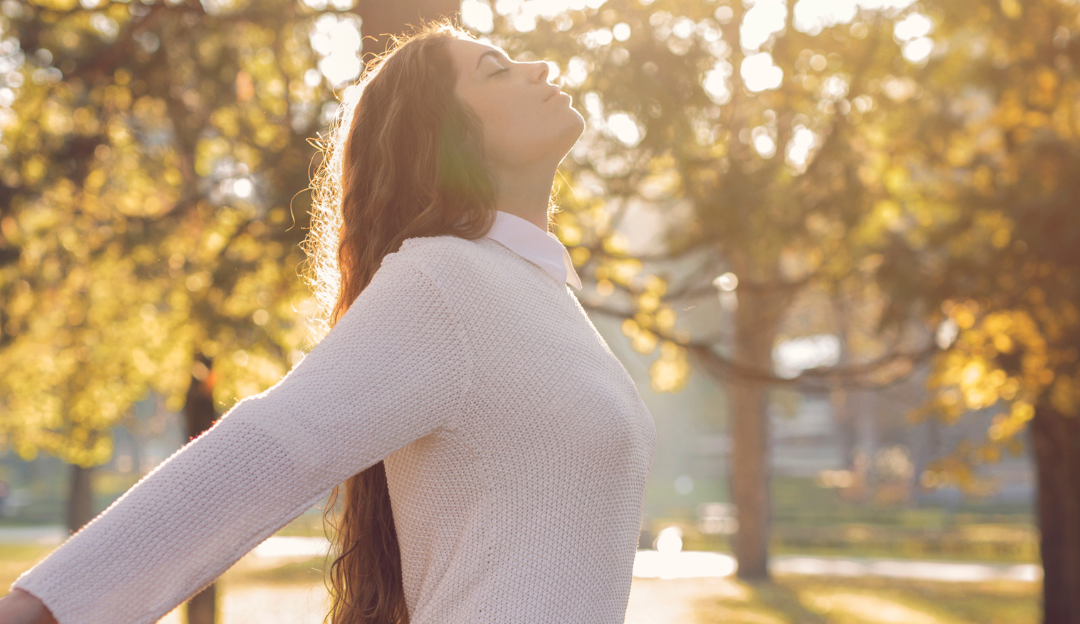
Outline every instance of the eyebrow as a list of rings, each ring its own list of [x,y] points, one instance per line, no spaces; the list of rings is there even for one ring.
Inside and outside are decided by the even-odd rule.
[[[491,55],[492,56],[505,58],[509,60],[501,51],[497,50],[488,50],[480,55],[477,62],[476,69],[478,69],[484,57]]]

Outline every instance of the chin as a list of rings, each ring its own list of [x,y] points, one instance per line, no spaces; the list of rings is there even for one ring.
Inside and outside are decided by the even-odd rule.
[[[570,107],[565,127],[560,129],[558,133],[560,137],[560,146],[565,146],[564,154],[570,150],[583,133],[585,126],[585,120],[575,108]]]
[[[497,151],[503,157],[495,159],[503,162],[521,165],[538,162],[561,162],[583,134],[585,122],[582,116],[575,110],[569,107],[564,113],[553,116],[540,127],[522,128],[514,134],[518,136],[527,135],[527,139],[515,141],[511,144],[504,144]]]
[[[577,136],[575,139],[581,135],[585,127],[585,121],[582,115],[574,107],[569,107],[569,111],[572,113],[574,120],[574,125],[577,129]]]

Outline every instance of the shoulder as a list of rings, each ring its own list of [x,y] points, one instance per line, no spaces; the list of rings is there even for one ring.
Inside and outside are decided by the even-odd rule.
[[[357,301],[364,307],[370,308],[385,305],[392,309],[422,301],[436,302],[435,308],[447,305],[446,310],[452,313],[458,308],[464,286],[468,286],[472,267],[477,266],[473,241],[447,235],[406,239],[396,251],[386,254],[368,284],[358,296]]]
[[[440,236],[418,237],[406,239],[402,244],[397,253],[402,254],[408,254],[415,257],[442,256],[448,254],[468,254],[475,249],[478,242],[451,235],[438,235]]]
[[[425,274],[438,284],[452,290],[453,285],[474,277],[477,271],[490,261],[485,262],[482,257],[486,252],[478,241],[470,240],[451,235],[409,238],[404,241],[397,252],[388,255],[384,260],[389,259],[393,262],[405,261]]]

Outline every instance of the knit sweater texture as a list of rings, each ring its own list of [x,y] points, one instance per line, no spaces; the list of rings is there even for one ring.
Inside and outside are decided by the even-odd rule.
[[[566,284],[494,240],[440,236],[408,239],[397,252],[387,255],[370,283],[326,337],[270,389],[239,401],[210,429],[181,448],[13,584],[41,599],[61,624],[151,624],[215,580],[246,553],[326,496],[333,486],[384,459],[402,561],[404,591],[412,624],[614,624],[624,622],[641,520],[644,491],[654,456],[656,427],[633,382]]]

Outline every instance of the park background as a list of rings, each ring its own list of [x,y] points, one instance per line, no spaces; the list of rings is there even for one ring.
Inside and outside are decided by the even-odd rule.
[[[633,378],[656,421],[659,439],[646,504],[627,622],[1080,623],[1080,391],[1078,82],[1080,5],[1071,0],[761,0],[235,1],[0,1],[0,546],[0,582],[9,583],[241,399],[271,386],[312,347],[311,296],[300,277],[310,197],[306,188],[342,93],[371,57],[411,24],[449,14],[517,60],[544,59],[587,122],[586,132],[560,168],[555,232],[568,248],[586,287],[577,296]],[[235,566],[168,622],[321,622],[322,525],[313,508]]]

